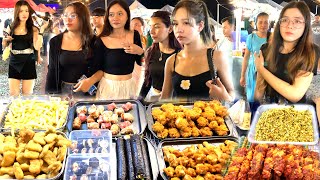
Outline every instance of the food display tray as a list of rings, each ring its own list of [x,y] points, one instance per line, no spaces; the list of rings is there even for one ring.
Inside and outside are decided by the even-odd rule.
[[[73,131],[73,121],[76,116],[76,111],[77,107],[83,106],[87,106],[87,110],[91,105],[95,104],[96,106],[101,105],[103,105],[106,110],[108,104],[114,103],[118,106],[116,107],[122,107],[120,106],[129,102],[133,105],[133,109],[127,113],[131,113],[134,117],[134,119],[132,123],[134,133],[137,134],[142,134],[146,128],[147,124],[145,116],[145,110],[144,106],[138,101],[136,100],[116,100],[112,101],[78,101],[73,107],[69,109],[68,117],[68,121],[66,127],[69,132]],[[82,123],[80,129],[83,130],[88,130],[87,123]],[[113,135],[113,137],[116,137],[123,136],[119,134],[117,135]],[[120,123],[120,118],[119,121]]]
[[[261,105],[257,110],[254,116],[254,118],[249,132],[248,137],[249,142],[254,143],[276,144],[285,144],[304,145],[315,145],[318,143],[319,139],[318,123],[315,110],[313,106],[312,105],[300,104],[286,105],[272,104],[269,104],[265,105]],[[299,110],[308,110],[311,112],[312,116],[312,120],[314,135],[314,140],[311,142],[287,142],[269,141],[261,141],[255,140],[255,136],[256,132],[255,130],[260,117],[262,114],[264,112],[271,109],[290,108],[290,107],[294,107],[294,109]]]
[[[64,158],[64,161],[62,163],[62,167],[59,173],[59,174],[52,178],[46,179],[49,180],[59,180],[62,175],[64,172],[66,166],[67,154],[67,152]],[[61,135],[65,137],[67,140],[68,138],[65,133],[59,131],[55,132],[59,135]],[[3,132],[0,133],[6,136],[11,135],[11,132],[7,131]],[[34,130],[34,132],[42,132],[39,130]],[[18,131],[15,131],[16,136],[18,133]],[[16,179],[11,179],[14,180],[18,180]]]
[[[189,108],[193,107],[194,102],[157,102],[159,103],[154,103],[149,105],[147,109],[146,115],[148,122],[148,128],[154,137],[155,137],[160,140],[162,140],[162,138],[159,138],[155,132],[153,131],[152,127],[155,122],[155,121],[152,116],[152,109],[155,108],[160,108],[162,104],[169,103],[171,103],[176,106],[182,105],[185,107]],[[233,122],[229,116],[226,116],[225,119],[225,123],[227,127],[229,130],[229,132],[227,136],[231,136],[238,137],[238,135],[235,129],[235,126]],[[164,138],[165,140],[190,139],[188,138],[173,138],[167,137],[169,138]],[[224,137],[222,136],[218,136],[213,130],[213,136],[210,137]],[[191,137],[194,138],[207,138],[205,137]]]
[[[155,147],[154,147],[148,139],[144,138],[144,143],[146,143],[148,148],[147,150],[151,165],[150,167],[151,167],[153,178],[153,180],[157,180],[158,178],[159,172],[158,161]],[[114,154],[114,156],[109,157],[111,158],[110,161],[112,165],[111,168],[111,176],[110,176],[112,180],[117,179],[117,168],[116,143],[115,144],[116,140],[114,138],[113,141],[111,150],[111,154]]]
[[[53,100],[62,101],[61,97],[56,96],[40,95],[31,95],[29,96],[25,96],[14,98],[10,98],[9,102],[6,105],[6,107],[1,117],[0,128],[1,126],[1,131],[5,132],[10,130],[12,128],[4,128],[4,124],[6,116],[9,110],[11,104],[13,100],[18,99],[27,100],[31,100],[48,101]],[[65,121],[61,127],[60,128],[56,128],[57,131],[63,131],[65,128],[68,120],[68,116],[69,110],[68,111],[67,116]],[[46,129],[34,129],[32,130],[41,131],[46,131]]]
[[[170,146],[182,150],[192,145],[196,145],[201,144],[205,141],[206,141],[210,144],[217,145],[217,146],[223,143],[227,140],[230,140],[238,143],[238,138],[232,137],[220,137],[218,138],[197,138],[199,139],[190,138],[177,141],[165,140],[167,139],[162,140],[159,144],[157,150],[158,162],[159,170],[161,177],[165,180],[169,180],[169,179],[163,170],[167,167],[166,163],[164,159],[164,155],[162,149],[164,147]]]

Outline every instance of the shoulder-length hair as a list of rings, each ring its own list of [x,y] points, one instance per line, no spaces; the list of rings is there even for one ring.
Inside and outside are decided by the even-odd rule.
[[[14,31],[20,24],[19,14],[20,12],[21,6],[28,6],[29,16],[26,22],[26,27],[28,36],[32,39],[33,35],[33,27],[34,27],[32,18],[32,14],[36,12],[31,8],[31,7],[28,2],[21,0],[15,4],[14,13],[14,19],[11,26],[10,25],[11,33],[12,35]]]
[[[90,13],[88,9],[83,3],[79,2],[73,2],[69,4],[65,7],[73,7],[78,18],[79,18],[81,37],[82,49],[83,49],[86,56],[89,55],[90,51],[90,49],[91,41],[93,37],[93,32],[90,23]]]
[[[308,7],[305,2],[302,1],[298,2],[292,2],[286,5],[282,10],[271,39],[270,40],[270,44],[267,48],[266,53],[266,60],[268,65],[268,69],[274,74],[277,70],[278,61],[281,61],[276,57],[283,44],[283,39],[280,33],[280,26],[279,21],[283,16],[287,9],[296,8],[300,11],[304,18],[305,23],[305,27],[304,31],[302,35],[299,39],[290,56],[290,61],[288,61],[287,67],[288,77],[290,82],[293,83],[294,79],[297,75],[299,70],[307,71],[308,72],[312,72],[315,62],[315,50],[312,38],[311,23],[310,11]]]
[[[104,36],[108,36],[113,32],[113,28],[110,23],[109,18],[110,9],[113,5],[117,4],[119,5],[126,11],[127,15],[127,20],[125,24],[124,29],[130,31],[130,10],[128,5],[125,1],[121,0],[113,0],[109,5],[106,11],[104,24],[103,29],[100,35],[98,36],[102,37]]]
[[[147,53],[147,55],[145,59],[146,68],[145,73],[146,85],[148,86],[150,82],[146,81],[148,80],[150,76],[150,72],[149,69],[151,56],[155,54],[154,53],[160,50],[159,47],[159,43],[153,43],[150,48],[148,48],[146,55]],[[166,11],[157,11],[152,14],[151,18],[157,18],[161,19],[162,23],[168,28],[171,26],[170,13]],[[168,36],[169,40],[168,44],[171,49],[179,50],[182,49],[182,48],[180,44],[177,40],[175,36],[173,30]]]

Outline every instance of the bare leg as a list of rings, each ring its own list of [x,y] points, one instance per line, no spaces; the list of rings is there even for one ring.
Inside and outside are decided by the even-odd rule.
[[[11,78],[9,78],[9,90],[10,96],[19,96],[20,92],[20,80]]]
[[[25,95],[31,95],[33,94],[33,90],[35,85],[35,79],[31,79],[33,80],[22,80],[22,94]]]

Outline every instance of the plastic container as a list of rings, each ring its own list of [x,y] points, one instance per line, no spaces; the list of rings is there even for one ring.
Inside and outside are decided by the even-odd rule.
[[[107,110],[107,105],[113,103],[115,103],[117,107],[120,107],[128,102],[132,103],[132,109],[127,113],[130,113],[134,118],[134,119],[131,125],[133,130],[134,134],[142,134],[146,128],[147,124],[145,116],[145,109],[144,107],[139,101],[135,100],[116,100],[114,101],[78,101],[73,107],[69,109],[67,127],[68,131],[73,131],[73,122],[77,115],[76,111],[77,107],[86,106],[87,109],[94,104],[94,105],[98,106],[100,105],[104,106],[104,109]],[[85,123],[82,123],[80,129],[83,130],[88,130],[87,122],[83,122]],[[123,135],[123,134],[118,133],[117,135],[113,135],[113,137],[117,137]],[[121,122],[121,119],[119,116],[118,121],[118,126]]]
[[[77,156],[72,155],[67,158],[65,171],[63,179],[67,180],[68,179],[76,180],[81,179],[97,179],[110,180],[111,169],[110,165],[110,161],[109,157],[93,155],[89,155]]]
[[[174,147],[175,149],[179,149],[180,151],[188,147],[200,145],[205,141],[206,141],[210,144],[217,146],[224,143],[226,140],[230,140],[238,143],[238,138],[232,137],[217,137],[213,138],[206,138],[196,139],[192,138],[176,141],[164,140],[159,143],[157,151],[158,159],[158,163],[161,177],[165,180],[169,180],[170,178],[165,174],[164,169],[168,167],[168,165],[165,161],[164,158],[164,154],[162,148],[165,147]]]
[[[276,144],[285,144],[304,145],[315,145],[318,143],[319,139],[318,123],[315,110],[313,106],[309,105],[302,104],[284,105],[273,104],[270,104],[266,105],[262,105],[258,108],[256,112],[249,132],[248,137],[249,142],[253,143],[257,143]],[[276,109],[285,108],[291,108],[289,107],[294,107],[294,109],[299,110],[308,110],[311,112],[312,116],[312,120],[314,136],[314,140],[311,142],[293,142],[267,141],[259,141],[255,140],[255,136],[256,132],[255,130],[260,117],[262,113],[268,110],[278,108]]]
[[[103,156],[109,156],[111,152],[112,140],[112,135],[110,130],[103,130],[98,129],[94,130],[84,130],[72,131],[69,136],[69,138],[72,142],[71,148],[70,146],[69,149],[69,154],[77,155],[90,154],[97,154],[95,153],[103,154]]]

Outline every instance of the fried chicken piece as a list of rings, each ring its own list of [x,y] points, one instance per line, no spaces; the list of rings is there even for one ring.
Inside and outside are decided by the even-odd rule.
[[[193,180],[193,179],[190,175],[186,174],[183,178],[182,180]]]
[[[168,132],[169,133],[169,137],[174,138],[179,138],[180,136],[180,135],[179,131],[175,128],[170,128]]]
[[[16,153],[12,151],[7,151],[3,153],[3,158],[1,163],[1,167],[7,167],[12,166],[15,161]]]
[[[177,159],[177,160],[180,165],[187,167],[187,166],[189,162],[189,158],[185,156],[182,156]]]
[[[209,166],[213,168],[208,169],[211,170],[212,172],[221,173],[223,166],[222,168],[222,164],[216,164]]]
[[[206,160],[206,155],[202,153],[198,152],[196,152],[193,156],[193,158],[196,162],[197,164],[204,163]]]
[[[187,167],[186,174],[187,174],[191,176],[191,177],[195,177],[197,175],[195,169],[189,167],[188,169]]]
[[[174,177],[169,180],[180,180],[180,178],[176,177]]]
[[[175,175],[178,177],[184,177],[186,174],[186,168],[184,166],[180,165],[178,165],[175,169]]]
[[[48,166],[48,168],[49,172],[54,173],[55,173],[59,172],[62,167],[62,163],[59,161],[57,161],[52,164]]]
[[[194,121],[192,120],[188,120],[189,126],[189,127],[194,128],[192,127],[196,127],[196,125]]]
[[[215,175],[210,173],[211,172],[208,172],[204,175],[204,179],[207,180],[216,180]]]
[[[24,153],[24,158],[31,159],[38,159],[40,154],[39,152],[34,151],[30,151],[26,149]]]
[[[16,152],[18,151],[18,148],[15,146],[17,145],[11,142],[7,142],[9,143],[4,143],[3,148],[3,152],[11,151]]]
[[[11,176],[14,176],[13,167],[14,166],[4,167],[2,166],[0,169],[0,175],[4,175],[7,174]]]
[[[20,165],[21,169],[23,170],[21,171],[27,172],[25,171],[29,171],[29,164],[25,163],[21,164]]]
[[[202,112],[202,110],[200,108],[196,107],[193,108],[189,110],[190,109],[185,110],[185,114],[187,119],[190,120],[195,120],[199,118]]]
[[[169,111],[174,111],[174,105],[171,103],[166,103],[161,105],[161,109],[166,112]]]
[[[19,131],[19,136],[24,143],[28,143],[32,138],[33,140],[33,138],[35,134],[35,132],[29,129],[24,128]]]
[[[50,145],[51,144],[46,144],[42,149],[41,154],[40,152],[39,158],[43,158],[48,151],[49,151]]]
[[[229,130],[228,129],[226,125],[224,124],[219,126],[215,129],[215,132],[220,136],[226,136],[227,135]]]
[[[207,108],[207,103],[203,101],[197,101],[195,102],[194,103],[194,107],[200,108],[200,109],[204,110],[205,108],[206,106]]]
[[[173,120],[169,120],[171,121],[168,121],[166,126],[169,128],[176,128],[175,121]]]
[[[47,135],[44,137],[44,138],[47,143],[51,143],[55,141],[57,137],[57,134],[55,133],[51,133]]]
[[[180,129],[180,134],[183,138],[187,138],[191,136],[192,134],[192,129],[189,127],[187,127],[185,128],[181,130]]]
[[[168,129],[164,129],[162,132],[158,133],[157,134],[158,137],[161,138],[167,138],[169,133]]]
[[[67,146],[65,145],[63,146],[58,149],[58,153],[57,160],[61,162],[65,159],[67,152]]]
[[[167,111],[166,110],[165,115],[169,121],[172,120],[173,120],[177,119],[178,115],[175,111]]]
[[[164,169],[165,174],[169,177],[174,177],[174,175],[175,169],[172,167],[170,166]]]
[[[30,140],[26,146],[26,150],[27,149],[31,151],[41,152],[42,150],[42,146],[40,144],[36,143],[32,140]]]
[[[36,178],[32,175],[25,175],[23,179],[34,179]]]
[[[164,126],[160,123],[159,122],[155,122],[152,127],[152,130],[157,133],[159,133],[163,131],[164,130]]]
[[[29,160],[28,159],[24,157],[24,153],[25,149],[20,149],[16,154],[16,161],[20,163],[20,164],[29,163]]]
[[[41,167],[41,171],[47,174],[49,173],[48,165],[49,166],[46,162],[44,162]]]
[[[15,162],[13,166],[13,171],[16,178],[17,179],[23,179],[24,178],[24,174],[21,168],[19,163]]]
[[[202,137],[212,136],[213,134],[213,133],[209,127],[203,127],[205,128],[201,128],[200,131]]]
[[[209,171],[208,166],[205,165],[201,163],[202,164],[197,164],[196,167],[196,173],[199,175],[203,175],[207,173]]]
[[[188,119],[183,118],[179,118],[181,117],[177,118],[175,121],[175,124],[177,129],[183,129],[188,127],[189,125],[188,121],[186,120]]]
[[[43,133],[36,133],[33,138],[33,140],[34,142],[39,144],[43,146],[46,145],[46,141],[44,139],[45,134]]]
[[[29,171],[34,174],[39,174],[41,172],[41,168],[40,161],[39,159],[33,159],[35,160],[30,160],[30,162]]]
[[[193,179],[196,180],[205,180],[204,177],[203,177],[199,175]]]
[[[49,165],[50,165],[56,162],[56,160],[57,162],[56,157],[53,152],[49,150],[42,159]]]
[[[57,143],[56,146],[62,147],[65,146],[69,147],[71,144],[72,143],[71,140],[69,140],[63,137],[63,139],[59,139]],[[58,137],[59,138],[60,134]]]
[[[57,158],[58,155],[58,147],[54,147],[53,151],[52,151]]]
[[[203,112],[202,111],[201,116],[205,118],[210,122],[215,120],[215,113],[213,112],[214,113],[210,112]]]
[[[38,179],[47,179],[49,177],[45,174],[40,174],[42,175],[39,175],[35,178]]]
[[[178,163],[180,162],[177,161],[177,157],[173,154],[168,154],[166,158],[167,158],[168,162],[171,167],[175,167],[179,165]]]
[[[214,154],[209,154],[209,156],[208,154],[206,158],[208,158],[205,160],[209,161],[207,162],[213,165],[217,163],[218,159],[218,157]]]
[[[151,113],[154,119],[156,119],[157,116],[160,115],[164,114],[164,111],[160,110],[162,109],[157,108],[153,108]]]
[[[199,127],[206,127],[208,124],[208,120],[207,119],[203,117],[199,117],[197,120],[197,123]]]
[[[183,105],[177,105],[175,106],[174,107],[174,111],[177,112],[183,112],[185,108]]]
[[[196,127],[193,127],[192,130],[192,136],[195,137],[199,137],[201,135],[201,131]]]

